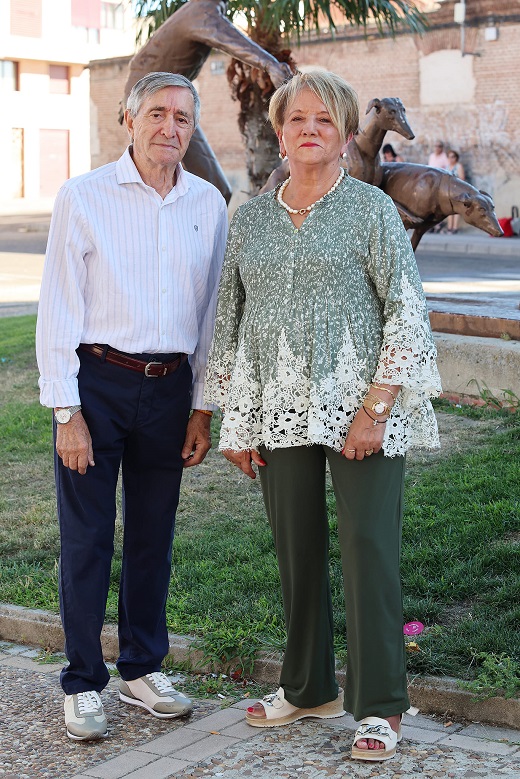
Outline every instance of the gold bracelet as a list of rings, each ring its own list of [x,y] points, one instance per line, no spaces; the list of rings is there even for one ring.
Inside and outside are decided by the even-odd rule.
[[[202,409],[193,409],[193,411],[198,411],[198,412],[211,417],[213,416],[213,411]]]
[[[379,390],[384,391],[391,395],[395,402],[397,400],[397,396],[389,389],[385,387],[376,384],[372,382],[372,387]]]

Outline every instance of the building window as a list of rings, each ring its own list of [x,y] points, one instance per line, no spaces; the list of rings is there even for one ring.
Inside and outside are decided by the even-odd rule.
[[[112,3],[114,2],[101,2],[101,28],[119,30],[124,30],[124,11],[123,4],[120,2]]]
[[[42,0],[16,0],[16,2],[11,2],[10,27],[11,35],[17,36],[34,37],[41,37],[42,33]]]
[[[23,128],[12,128],[12,140],[10,161],[8,159],[8,171],[10,169],[10,175],[6,178],[10,182],[11,196],[15,198],[20,198],[24,197],[24,132]]]
[[[78,27],[74,27],[75,33],[78,39],[85,43],[92,44],[96,44],[96,45],[100,43],[100,30],[96,28]]]
[[[70,94],[70,88],[69,67],[64,65],[49,64],[49,92],[55,94]]]
[[[18,62],[6,60],[0,60],[0,91],[7,92],[19,91],[19,73]]]
[[[226,65],[224,61],[220,60],[212,60],[210,64],[210,71],[212,75],[223,75],[226,71]]]
[[[99,29],[100,25],[101,0],[71,0],[71,24],[76,27],[81,27]]]
[[[99,35],[101,12],[101,0],[71,0],[71,22],[73,27],[81,30],[80,34],[83,40],[90,44],[99,44],[100,34]]]

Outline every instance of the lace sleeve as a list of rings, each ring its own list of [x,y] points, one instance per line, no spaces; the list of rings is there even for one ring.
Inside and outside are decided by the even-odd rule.
[[[379,296],[384,305],[383,314],[384,321],[383,338],[377,369],[374,378],[376,382],[402,386],[400,399],[402,405],[417,405],[426,398],[437,396],[441,390],[440,378],[436,363],[436,350],[429,321],[425,297],[411,245],[396,209],[391,200],[385,200],[371,238],[371,258],[369,271]]]
[[[238,341],[238,334],[245,298],[245,293],[238,266],[238,256],[242,238],[239,223],[239,211],[231,221],[229,237],[219,289],[214,333],[206,370],[204,398],[207,403],[214,403],[223,409],[228,393],[229,380],[235,360]]]

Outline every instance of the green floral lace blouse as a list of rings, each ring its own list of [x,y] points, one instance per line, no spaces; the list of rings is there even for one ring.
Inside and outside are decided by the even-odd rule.
[[[350,425],[372,381],[403,386],[386,425],[383,447],[385,456],[403,455],[412,445],[433,448],[439,446],[436,420],[429,398],[441,392],[435,350],[422,287],[410,243],[392,200],[377,188],[346,176],[338,188],[312,210],[299,229],[295,228],[288,213],[275,201],[276,190],[252,199],[238,209],[232,221],[219,292],[215,330],[206,373],[205,399],[224,409],[219,449],[245,450],[264,445],[269,449],[321,443],[341,452]]]

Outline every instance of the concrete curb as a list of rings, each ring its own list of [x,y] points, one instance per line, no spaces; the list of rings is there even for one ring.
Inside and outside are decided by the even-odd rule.
[[[483,256],[520,257],[520,237],[506,238],[493,238],[479,231],[473,232],[463,232],[456,235],[434,234],[427,233],[423,237],[417,249],[417,254],[426,251],[435,251],[441,253],[478,255]]]
[[[503,390],[510,391],[520,398],[520,341],[507,341],[496,338],[490,338],[434,332],[434,339],[437,350],[437,362],[444,393],[478,396],[479,391],[474,382],[477,381],[481,389],[487,387],[498,399],[503,399]]]
[[[459,688],[456,679],[441,677],[414,677],[410,683],[409,692],[411,703],[425,714],[435,714],[505,727],[519,728],[520,722],[520,699],[507,699],[496,697],[481,701],[475,701],[471,693]],[[0,639],[44,648],[51,651],[63,651],[64,637],[59,616],[45,611],[0,603]],[[209,665],[204,665],[202,653],[193,648],[193,638],[170,634],[170,646],[169,655],[175,663],[184,664],[198,671],[211,671]],[[278,684],[281,664],[278,656],[263,653],[255,664],[252,676],[259,682]],[[116,660],[118,655],[117,627],[108,624],[102,630],[102,643],[105,659],[112,662]],[[345,686],[345,673],[342,669],[337,672],[338,684]]]

